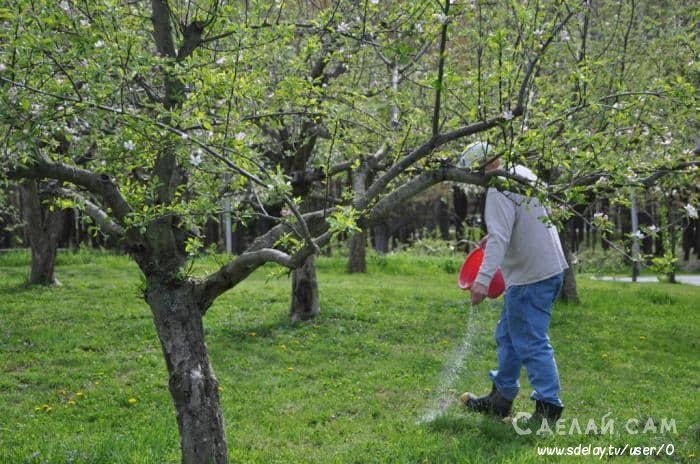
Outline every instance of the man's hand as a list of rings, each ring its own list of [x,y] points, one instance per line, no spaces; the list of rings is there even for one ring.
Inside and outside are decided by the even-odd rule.
[[[487,287],[479,283],[473,282],[471,289],[471,303],[474,305],[478,305],[487,297],[488,291]]]

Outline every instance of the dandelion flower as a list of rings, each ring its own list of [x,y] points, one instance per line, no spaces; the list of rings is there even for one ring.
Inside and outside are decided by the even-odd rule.
[[[134,405],[138,402],[137,398],[132,397],[128,399],[127,402],[130,405]]]

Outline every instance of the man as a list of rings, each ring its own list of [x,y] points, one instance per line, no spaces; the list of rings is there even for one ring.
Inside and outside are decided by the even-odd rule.
[[[563,408],[559,395],[560,387],[556,363],[547,333],[553,304],[561,288],[564,270],[568,267],[555,227],[546,225],[547,211],[536,198],[528,198],[520,194],[489,188],[486,195],[484,216],[488,232],[483,262],[471,291],[471,304],[478,305],[486,298],[489,284],[497,268],[501,267],[506,283],[503,309],[495,333],[497,347],[498,369],[490,372],[489,376],[493,383],[492,390],[488,395],[477,397],[468,392],[460,397],[465,406],[474,411],[505,417],[510,415],[513,401],[519,390],[519,374],[524,365],[533,390],[531,397],[536,403],[534,416],[552,421],[560,419]],[[459,165],[487,164],[486,173],[502,168],[489,143],[475,142],[463,154]],[[527,168],[517,166],[510,171],[531,181],[537,177]]]

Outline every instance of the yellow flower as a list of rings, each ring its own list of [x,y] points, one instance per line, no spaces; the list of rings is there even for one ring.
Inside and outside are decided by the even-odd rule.
[[[291,372],[292,371],[295,369],[292,367],[287,367],[287,368],[286,370]]]
[[[34,408],[34,411],[37,412],[41,410],[42,410],[42,406],[38,405],[37,404]]]
[[[285,344],[281,344],[279,345],[280,349],[284,350],[285,348],[286,350],[286,346]]]
[[[69,405],[74,405],[77,403],[73,400],[68,400],[67,403]]]
[[[250,332],[248,335],[252,337],[256,337],[257,335],[257,333],[255,332]]]
[[[647,338],[644,336],[640,336],[639,338],[640,340],[644,340]]]
[[[82,391],[78,391],[76,394],[76,396],[80,398],[84,397],[84,393]]]
[[[137,403],[139,399],[133,397],[129,398],[128,401],[127,401],[129,405],[133,405]]]
[[[607,355],[609,354],[606,353],[602,354],[603,359],[604,358],[606,358],[609,356]]]
[[[220,386],[217,387],[218,392],[222,392],[224,391],[224,387]]]

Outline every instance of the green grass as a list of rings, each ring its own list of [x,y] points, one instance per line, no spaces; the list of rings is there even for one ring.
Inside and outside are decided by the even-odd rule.
[[[584,431],[591,418],[599,424],[605,413],[615,420],[614,434],[519,436],[510,424],[467,413],[455,404],[431,424],[418,422],[442,389],[440,373],[465,336],[469,311],[466,294],[455,287],[459,257],[396,255],[370,257],[366,275],[346,275],[344,259],[318,258],[322,315],[311,323],[292,325],[288,322],[289,279],[268,277],[274,268],[264,268],[216,302],[205,319],[211,362],[224,390],[221,394],[231,463],[478,463],[601,462],[594,457],[546,458],[537,456],[537,446],[657,446],[670,443],[675,447],[673,457],[605,459],[626,462],[694,462],[700,454],[700,321],[697,310],[700,288],[682,285],[605,282],[579,277],[580,306],[557,305],[550,332],[560,370],[567,430],[575,417]],[[63,286],[48,289],[22,286],[28,272],[28,255],[19,252],[0,257],[0,463],[179,463],[177,427],[167,388],[166,372],[148,308],[139,295],[140,276],[136,266],[125,258],[104,253],[60,254],[57,275]],[[455,394],[467,389],[482,393],[490,387],[485,374],[494,365],[495,357],[491,331],[498,317],[499,301],[482,305],[473,316],[475,340],[454,386]],[[650,417],[659,427],[662,418],[675,419],[676,432],[628,434],[623,427],[628,419],[638,419],[640,432]],[[530,411],[529,385],[524,373],[516,410]],[[217,266],[213,260],[203,260],[194,268],[199,274]]]

